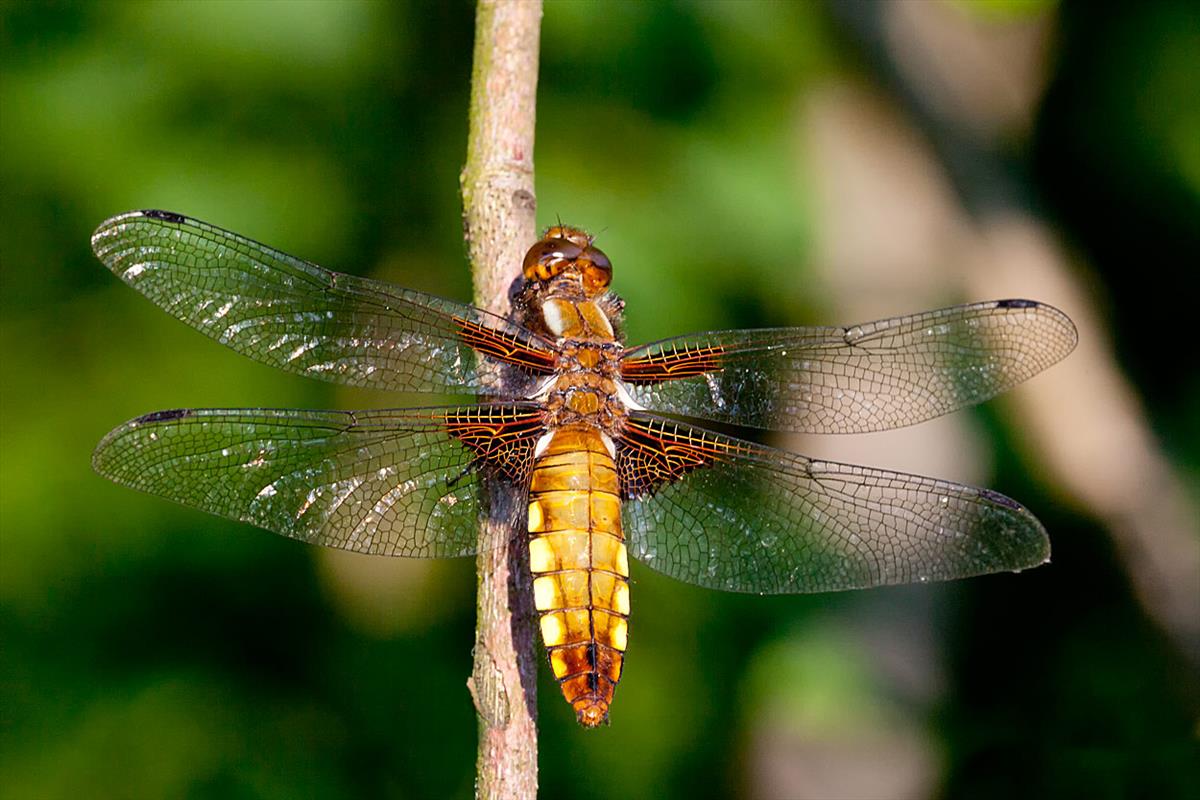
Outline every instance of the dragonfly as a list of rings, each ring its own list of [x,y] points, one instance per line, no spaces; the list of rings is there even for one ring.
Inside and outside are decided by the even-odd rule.
[[[954,579],[1037,566],[1049,560],[1050,542],[1040,522],[1018,502],[991,490],[916,475],[815,459],[706,429],[687,418],[758,429],[816,433],[872,432],[912,425],[989,399],[1049,367],[1072,351],[1078,337],[1070,318],[1049,304],[1017,299],[980,302],[844,327],[792,327],[706,332],[626,347],[621,330],[624,302],[610,290],[613,265],[585,231],[558,223],[527,250],[506,317],[388,283],[328,270],[193,218],[146,209],[109,218],[92,236],[93,251],[113,273],[171,315],[238,352],[291,373],[367,389],[473,396],[459,405],[378,410],[184,409],[153,412],[121,424],[101,440],[92,459],[97,473],[123,485],[306,542],[368,554],[421,558],[468,556],[497,543],[480,538],[480,521],[495,490],[516,498],[508,535],[524,536],[538,625],[554,678],[582,726],[606,724],[628,645],[631,557],[653,570],[703,588],[762,594],[811,593]]]

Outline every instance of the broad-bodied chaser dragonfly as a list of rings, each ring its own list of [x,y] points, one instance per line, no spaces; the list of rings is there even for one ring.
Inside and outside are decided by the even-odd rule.
[[[96,254],[115,274],[181,321],[252,358],[301,375],[372,389],[484,396],[487,402],[449,407],[355,411],[192,409],[154,412],[126,423],[107,434],[94,453],[94,469],[115,482],[304,541],[370,554],[413,557],[459,557],[477,552],[484,487],[498,481],[522,499],[514,531],[526,533],[535,606],[551,669],[581,724],[591,727],[606,721],[627,648],[630,556],[675,579],[714,589],[765,594],[819,592],[958,578],[1040,565],[1049,558],[1048,536],[1033,515],[1018,503],[990,490],[896,472],[812,459],[697,427],[659,413],[759,428],[821,433],[868,432],[908,426],[990,398],[1061,360],[1076,345],[1076,328],[1062,311],[1028,299],[982,302],[851,326],[717,331],[626,348],[620,330],[623,302],[609,291],[612,264],[585,232],[558,224],[527,253],[507,318],[386,283],[330,271],[191,218],[163,211],[134,211],[103,222],[91,241]]]

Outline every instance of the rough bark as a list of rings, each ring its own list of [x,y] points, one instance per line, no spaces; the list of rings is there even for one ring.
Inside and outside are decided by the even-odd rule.
[[[523,253],[535,239],[535,198],[533,184],[533,153],[541,0],[479,0],[477,11],[467,159],[461,177],[464,229],[474,279],[476,304],[496,313],[507,313],[507,289],[519,273]],[[478,571],[477,626],[473,673],[468,683],[478,714],[479,738],[476,791],[479,798],[534,798],[537,788],[536,676],[537,656],[529,573],[523,546],[526,538],[511,535],[514,522],[522,517],[513,497],[501,487],[490,487],[489,517],[482,526]]]

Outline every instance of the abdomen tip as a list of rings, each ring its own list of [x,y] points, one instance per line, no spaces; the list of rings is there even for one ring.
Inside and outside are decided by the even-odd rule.
[[[576,711],[578,722],[585,727],[594,728],[608,721],[608,709],[607,704],[599,703],[594,703],[587,705],[577,707]]]

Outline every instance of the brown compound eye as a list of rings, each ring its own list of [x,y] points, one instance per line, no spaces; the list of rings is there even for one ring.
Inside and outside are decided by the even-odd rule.
[[[523,274],[527,280],[547,281],[559,274],[565,267],[581,255],[583,248],[572,242],[558,238],[546,238],[536,243],[528,251],[523,262]]]
[[[612,280],[612,267],[607,255],[597,248],[588,246],[582,255],[582,279],[585,292],[590,296],[606,290]]]

